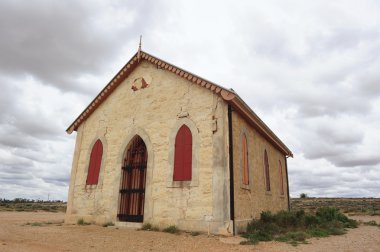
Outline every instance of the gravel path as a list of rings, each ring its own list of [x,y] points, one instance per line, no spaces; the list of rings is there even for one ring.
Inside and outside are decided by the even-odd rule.
[[[310,239],[308,244],[295,247],[285,243],[273,242],[262,242],[258,245],[254,246],[239,245],[240,237],[225,238],[221,237],[209,237],[205,235],[193,236],[185,233],[176,235],[159,232],[138,231],[126,229],[117,229],[113,227],[106,228],[94,225],[87,226],[67,225],[58,224],[64,219],[64,213],[30,212],[0,212],[0,251],[28,251],[32,252],[57,251],[159,251],[236,251],[324,251],[380,251],[380,228],[362,225],[356,229],[350,229],[346,235],[317,239]],[[365,220],[374,220],[380,223],[380,216],[361,216],[353,218]],[[42,222],[50,222],[54,224],[43,224],[39,226]],[[38,223],[31,225],[34,221]]]

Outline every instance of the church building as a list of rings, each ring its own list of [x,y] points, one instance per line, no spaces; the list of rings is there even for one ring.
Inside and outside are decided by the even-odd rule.
[[[174,225],[183,230],[192,231],[209,231],[215,234],[233,235],[243,231],[250,220],[260,217],[260,212],[269,210],[275,212],[289,209],[287,158],[294,156],[287,147],[233,90],[225,88],[156,57],[140,49],[92,101],[67,129],[69,134],[76,130],[76,141],[71,174],[65,223],[76,223],[79,219],[100,224],[112,222],[119,226],[140,227],[144,222],[163,228]]]

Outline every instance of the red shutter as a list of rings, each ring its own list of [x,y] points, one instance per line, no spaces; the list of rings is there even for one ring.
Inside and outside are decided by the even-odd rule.
[[[101,164],[103,151],[103,147],[102,142],[98,139],[94,145],[91,152],[87,178],[86,184],[89,185],[97,184],[98,182],[99,175]]]
[[[267,152],[265,149],[264,156],[265,172],[266,186],[266,190],[269,191],[270,191],[270,177],[269,162]]]
[[[247,135],[243,134],[242,145],[242,166],[243,172],[242,181],[244,185],[248,185],[249,183],[249,175],[248,160],[248,156],[247,141],[246,136]]]
[[[284,186],[282,167],[281,161],[279,159],[279,168],[280,184],[280,194],[283,195],[284,195]]]
[[[186,181],[192,179],[192,137],[190,129],[184,124],[179,130],[176,136],[175,143],[174,169],[173,176],[173,181]]]

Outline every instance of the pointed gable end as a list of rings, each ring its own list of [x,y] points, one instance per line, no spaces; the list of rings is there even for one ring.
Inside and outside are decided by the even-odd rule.
[[[139,50],[115,76],[101,91],[67,129],[66,132],[70,134],[78,129],[82,122],[86,120],[97,108],[101,104],[105,101],[110,94],[121,84],[142,61],[147,61],[159,67],[175,74],[220,96],[240,114],[268,140],[281,150],[281,152],[288,156],[293,156],[292,152],[287,147],[250,108],[234,91],[225,88],[185,70],[173,65],[147,53]]]

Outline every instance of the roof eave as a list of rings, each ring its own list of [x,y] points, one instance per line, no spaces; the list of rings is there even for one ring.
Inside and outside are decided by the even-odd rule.
[[[290,150],[275,134],[256,114],[237,94],[235,96],[230,102],[234,108],[235,109],[253,126],[273,144],[279,149],[280,149],[282,153],[289,157],[293,157],[293,153]]]
[[[138,63],[139,59],[137,57],[137,52],[120,70],[111,80],[99,93],[89,104],[77,118],[73,122],[66,130],[67,133],[70,134],[74,131],[76,131],[80,124],[89,117],[96,108],[104,101],[121,82],[125,79]]]
[[[112,92],[116,88],[121,84],[142,60],[145,60],[159,67],[175,74],[193,83],[210,90],[212,92],[219,95],[227,102],[233,105],[236,110],[240,112],[243,117],[249,122],[271,142],[283,152],[286,156],[293,157],[292,153],[286,146],[269,128],[252,110],[234,91],[225,88],[185,70],[167,62],[149,54],[143,51],[137,52],[100,92],[85,109],[74,121],[67,129],[66,132],[70,134],[78,129],[82,122],[86,120],[96,109]]]

